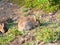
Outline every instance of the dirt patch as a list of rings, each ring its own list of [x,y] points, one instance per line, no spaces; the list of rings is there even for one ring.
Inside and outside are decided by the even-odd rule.
[[[1,3],[0,6],[0,22],[3,22],[10,18],[16,17],[18,15],[15,13],[19,7],[13,4],[8,2],[8,0],[2,0],[2,2],[0,2]]]

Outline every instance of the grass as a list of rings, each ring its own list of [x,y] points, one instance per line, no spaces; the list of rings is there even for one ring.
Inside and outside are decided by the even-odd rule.
[[[57,41],[60,40],[60,23],[51,22],[47,21],[47,19],[42,19],[39,17],[40,15],[36,15],[36,18],[40,21],[41,24],[37,28],[33,29],[35,32],[32,35],[34,35],[36,40],[34,40],[39,42],[39,41],[43,41],[48,43],[48,42],[55,42]],[[58,3],[59,1],[56,1],[56,0],[51,0],[51,1],[49,0],[49,1],[48,0],[33,0],[33,1],[32,0],[10,0],[10,2],[12,2],[20,6],[26,6],[27,8],[26,8],[22,10],[23,12],[27,12],[29,8],[30,9],[30,8],[34,9],[34,10],[37,9],[38,10],[38,9],[42,9],[44,11],[49,13],[49,12],[53,12],[59,8],[59,3]],[[20,32],[20,31],[18,31],[16,24],[13,22],[13,23],[8,23],[8,28],[10,29],[8,30],[9,31],[4,34],[3,36],[0,37],[0,43],[1,45],[5,45],[6,43],[9,43],[16,38],[16,36],[18,36],[18,35],[22,35],[29,32],[29,31]],[[25,42],[24,45],[32,45],[34,43],[33,41],[32,42]],[[57,19],[60,19],[60,15],[57,16]],[[54,3],[51,2],[54,2]],[[50,1],[50,2],[49,1]],[[55,3],[55,4],[54,3]],[[25,15],[26,16],[26,15]],[[48,19],[49,20],[49,19]]]
[[[60,28],[59,24],[58,24],[54,22],[55,23],[48,24],[50,23],[46,23],[49,25],[45,26],[47,25],[42,25],[32,30],[35,32],[32,34],[34,36],[35,40],[33,41],[32,39],[33,43],[32,42],[28,42],[27,44],[27,42],[23,43],[26,45],[30,45],[34,43],[35,43],[35,44],[39,45],[38,44],[38,42],[44,41],[42,42],[48,43],[55,42],[59,40],[60,40]],[[37,41],[35,42],[37,42],[37,43],[34,42]]]
[[[25,43],[23,44],[25,45],[33,45],[33,42],[27,42]]]
[[[20,6],[24,6],[28,8],[33,8],[35,10],[42,10],[46,12],[47,13],[52,12],[50,13],[54,12],[60,8],[60,0],[56,1],[58,0],[32,0],[34,1],[30,0],[9,0],[9,1],[14,3]]]
[[[60,27],[59,23],[51,22],[52,23],[47,22],[43,23],[45,22],[42,22],[42,25],[38,26],[37,28],[33,29],[34,31],[35,32],[31,35],[35,36],[36,41],[35,39],[35,41],[40,42],[38,41],[51,42],[55,42],[59,40],[60,40]],[[7,31],[3,36],[0,37],[0,44],[2,45],[6,45],[4,44],[9,43],[17,37],[15,36],[22,35],[29,32],[28,30],[27,32],[27,30],[23,32],[23,33],[17,30],[17,27],[15,23],[8,23],[9,31],[8,29],[8,33]],[[34,43],[34,41],[32,39],[33,42],[27,42],[29,43],[25,42],[24,44],[26,45],[30,45]]]
[[[53,28],[45,27],[40,30],[38,31],[37,32],[36,40],[39,41],[49,42],[53,42],[57,41],[60,37],[58,36],[60,36],[60,32],[57,32],[60,30],[56,30],[58,31],[51,29]]]
[[[34,35],[36,40],[35,41],[39,42],[39,41],[44,41],[44,42],[49,43],[49,42],[56,42],[56,41],[60,40],[60,26],[59,23],[56,23],[56,22],[48,22],[48,21],[42,21],[41,25],[34,29],[33,29],[35,32],[32,35]],[[1,37],[2,39],[0,39],[1,42],[3,45],[4,43],[8,43],[14,39],[15,39],[16,36],[22,34],[23,33],[18,31],[14,26],[15,25],[14,23],[10,23],[8,25],[10,28],[9,32],[8,32],[5,34],[6,36],[5,37]],[[28,42],[28,43],[26,42],[24,43],[25,45],[31,45],[32,44],[32,42]],[[24,35],[26,33],[30,32],[28,31],[27,30],[23,32]],[[43,20],[38,18],[39,20]],[[11,35],[9,36],[9,35]],[[12,37],[12,36],[14,36]],[[43,19],[44,20],[44,19]],[[3,41],[2,41],[3,40]],[[32,40],[33,41],[33,40]]]
[[[9,23],[11,24],[7,24],[9,25],[9,29],[8,32],[7,32],[2,36],[0,38],[0,44],[2,45],[6,45],[4,44],[9,43],[17,37],[15,36],[22,35],[22,32],[18,31],[16,28],[11,25],[12,24],[14,23]]]
[[[52,22],[50,22],[44,19],[40,19],[38,14],[37,17],[36,15],[37,19],[42,23],[36,28],[32,30],[35,32],[31,35],[36,36],[33,38],[37,39],[33,41],[32,39],[32,42],[25,42],[24,45],[30,45],[34,43],[34,41],[41,42],[39,41],[43,41],[47,43],[51,42],[55,42],[59,40],[60,40],[60,23]],[[24,34],[29,32],[29,29],[27,32],[27,30],[23,32],[18,31],[17,28],[16,24],[13,22],[12,23],[8,23],[9,31],[8,29],[8,33],[7,31],[3,36],[0,37],[0,44],[2,45],[6,45],[4,44],[9,43],[16,38],[16,36],[20,35],[24,35]],[[59,19],[60,14],[59,16],[58,14],[57,18]],[[24,10],[24,12],[25,12],[25,11]],[[49,19],[48,18],[48,20],[49,20]]]

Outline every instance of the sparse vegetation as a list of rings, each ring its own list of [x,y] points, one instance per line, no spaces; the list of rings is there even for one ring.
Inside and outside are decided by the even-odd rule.
[[[8,32],[0,36],[0,43],[2,45],[6,44],[6,43],[10,43],[10,41],[14,40],[16,38],[16,36],[18,36],[18,35],[22,35],[23,33],[17,30],[16,28],[12,26],[13,25],[13,23],[8,24],[9,29]],[[12,25],[11,25],[12,24]]]
[[[41,41],[45,43],[51,43],[51,42],[54,42],[55,43],[57,41],[60,40],[60,11],[59,14],[57,14],[55,15],[55,14],[47,14],[47,13],[52,13],[58,10],[58,9],[60,9],[60,0],[34,0],[32,1],[32,0],[9,0],[8,2],[12,2],[10,4],[8,3],[10,6],[8,8],[10,8],[11,5],[16,8],[14,4],[17,4],[18,6],[20,6],[20,8],[18,9],[18,11],[20,10],[20,11],[22,11],[23,15],[21,14],[21,12],[19,13],[19,12],[17,12],[17,14],[19,14],[20,17],[20,13],[22,16],[29,16],[30,15],[30,16],[35,16],[37,20],[39,22],[39,25],[38,26],[36,26],[36,28],[34,27],[34,29],[31,30],[23,30],[23,31],[18,31],[18,28],[17,25],[19,25],[16,22],[13,21],[13,22],[7,23],[7,25],[9,29],[8,29],[8,32],[4,33],[4,34],[0,35],[0,43],[1,45],[4,45],[8,43],[11,43],[11,41],[15,40],[17,36],[21,36],[24,41],[20,41],[23,42],[22,44],[24,45],[33,45],[34,44],[38,45],[39,42],[41,42]],[[41,11],[40,10],[43,10],[45,12],[44,14],[41,14],[39,13],[39,14],[37,14],[37,10]],[[13,14],[13,11],[17,11],[17,10],[13,10],[12,13],[14,16],[15,14]],[[36,13],[35,14],[33,14],[34,11],[36,11]],[[20,10],[21,7],[24,7]],[[27,41],[24,40],[26,38]],[[5,11],[4,9],[6,8],[0,10],[4,10]],[[32,12],[31,12],[31,9],[32,9]],[[32,19],[32,22],[33,22],[33,19]],[[23,24],[23,23],[20,23],[20,24]],[[5,14],[5,12],[3,12]],[[28,12],[29,14],[27,14]],[[31,15],[30,13],[32,13]],[[34,38],[33,40],[32,38]],[[13,2],[13,5],[12,5]],[[29,18],[27,19],[28,20]],[[30,38],[31,38],[31,41]],[[48,15],[50,15],[48,16]],[[22,19],[20,18],[20,19]],[[24,22],[23,20],[22,20]],[[25,20],[27,22],[27,21]],[[54,20],[52,21],[52,20]],[[30,24],[30,25],[32,25]],[[29,28],[27,27],[27,28]],[[30,34],[31,33],[31,35]],[[27,39],[27,38],[29,38]],[[6,7],[6,6],[5,6]],[[11,8],[12,9],[12,8]],[[9,9],[10,10],[10,9]],[[30,11],[30,12],[29,11]],[[16,13],[16,12],[15,12]],[[8,14],[7,15],[8,15]],[[55,17],[54,17],[55,16]],[[27,17],[26,17],[27,18]],[[23,18],[24,19],[24,18]],[[56,21],[55,21],[56,20]],[[55,22],[54,22],[55,21]],[[28,23],[27,23],[28,24]],[[22,26],[21,26],[22,27]],[[21,29],[21,28],[20,28]],[[19,37],[20,38],[20,37]],[[19,39],[18,39],[19,40]],[[18,41],[17,41],[18,42]],[[24,41],[25,41],[25,42]],[[20,43],[20,42],[19,43]]]
[[[52,30],[54,29],[47,27],[45,27],[37,31],[37,34],[36,39],[39,41],[49,42],[53,42],[57,41],[60,37],[59,38],[60,34],[59,30]]]
[[[36,10],[41,9],[44,11],[49,13],[50,12],[54,12],[60,8],[60,0],[56,1],[58,0],[32,0],[34,1],[30,0],[11,0],[9,1],[17,4],[21,6],[25,6],[29,8],[38,9]]]

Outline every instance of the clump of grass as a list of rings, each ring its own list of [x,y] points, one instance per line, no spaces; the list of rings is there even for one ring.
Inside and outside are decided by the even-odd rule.
[[[50,12],[54,12],[59,9],[60,5],[60,0],[56,1],[58,0],[32,0],[34,1],[30,0],[10,0],[10,2],[12,2],[20,6],[26,6],[28,8],[32,8],[37,10],[41,9],[46,12],[49,13]]]
[[[25,45],[33,45],[33,42],[27,42],[25,43],[23,44]]]
[[[2,37],[0,37],[0,44],[3,45],[6,43],[8,43],[14,39],[15,37],[15,35],[11,34],[7,35],[6,35]]]
[[[0,44],[2,45],[6,45],[4,44],[9,43],[16,38],[16,36],[22,35],[23,33],[19,31],[18,30],[14,25],[13,23],[10,23],[7,25],[9,29],[7,33],[6,31],[5,35],[4,33],[3,36],[0,36]]]
[[[42,29],[37,31],[37,33],[36,40],[39,41],[49,42],[53,42],[57,41],[60,37],[60,31],[58,30],[54,30],[51,28],[46,27],[42,28]]]

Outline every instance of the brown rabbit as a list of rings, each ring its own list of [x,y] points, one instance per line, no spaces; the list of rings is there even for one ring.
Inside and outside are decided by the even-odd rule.
[[[5,32],[4,29],[4,24],[2,24],[4,23],[0,24],[0,32],[4,33]]]
[[[18,22],[18,30],[21,31],[26,30],[30,30],[34,27],[39,24],[36,20],[36,18],[34,17],[28,16],[26,17],[21,17],[19,21]]]

